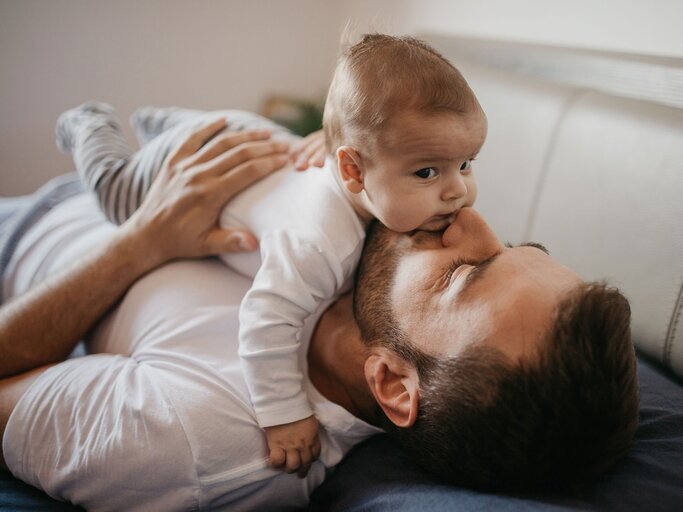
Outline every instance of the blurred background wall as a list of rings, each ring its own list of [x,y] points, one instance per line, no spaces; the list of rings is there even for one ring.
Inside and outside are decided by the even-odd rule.
[[[371,30],[422,35],[451,34],[683,58],[683,32],[679,26],[683,15],[683,2],[676,0],[253,0],[205,0],[190,2],[179,0],[0,0],[0,196],[29,193],[50,177],[72,170],[70,158],[58,152],[54,144],[54,124],[59,113],[88,99],[101,99],[117,107],[132,140],[126,119],[139,104],[178,105],[206,109],[226,107],[259,110],[268,96],[277,95],[322,101],[334,63],[340,34],[349,19],[353,34]]]

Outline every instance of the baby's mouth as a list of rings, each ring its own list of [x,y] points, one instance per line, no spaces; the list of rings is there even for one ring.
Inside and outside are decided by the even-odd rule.
[[[452,223],[454,215],[446,215],[434,216],[427,222],[420,227],[419,230],[433,231],[442,231],[448,227]]]
[[[453,222],[459,210],[457,210],[453,212],[448,214],[440,215],[436,216],[435,219],[436,220],[446,221],[449,225]]]

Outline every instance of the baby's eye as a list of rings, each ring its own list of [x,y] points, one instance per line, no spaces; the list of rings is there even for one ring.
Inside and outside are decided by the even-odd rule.
[[[464,161],[460,168],[461,171],[465,171],[471,169],[471,163],[472,161],[468,159]]]
[[[422,179],[429,179],[435,177],[438,173],[436,169],[432,167],[421,169],[414,173],[416,176]]]

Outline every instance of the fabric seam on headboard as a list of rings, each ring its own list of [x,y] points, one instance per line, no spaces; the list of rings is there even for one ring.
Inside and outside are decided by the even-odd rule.
[[[559,133],[567,116],[575,103],[589,91],[582,89],[578,89],[571,94],[562,107],[548,144],[547,149],[543,157],[541,170],[532,197],[531,206],[523,235],[524,241],[529,241],[532,232],[549,169],[549,164],[554,153],[559,137]]]
[[[662,362],[671,369],[672,367],[671,361],[674,339],[683,308],[683,279],[681,279],[681,283],[679,287],[679,291],[678,295],[667,331],[667,334],[663,348],[662,357]]]

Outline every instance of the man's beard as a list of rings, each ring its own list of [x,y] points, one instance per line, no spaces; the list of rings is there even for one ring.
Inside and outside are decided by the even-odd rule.
[[[405,360],[415,366],[422,377],[426,377],[427,373],[435,366],[437,359],[417,347],[399,325],[393,312],[392,301],[392,288],[402,254],[426,242],[437,234],[423,232],[411,237],[410,243],[404,244],[404,235],[398,235],[385,228],[379,221],[374,221],[369,228],[361,260],[356,275],[353,305],[355,319],[359,327],[363,343],[369,346],[378,345],[391,349]]]
[[[369,228],[360,264],[357,270],[354,289],[354,315],[360,329],[361,337],[366,345],[380,344],[396,350],[398,344],[403,344],[403,334],[394,318],[391,302],[391,291],[400,255],[400,250],[391,238],[395,235],[375,220]]]

